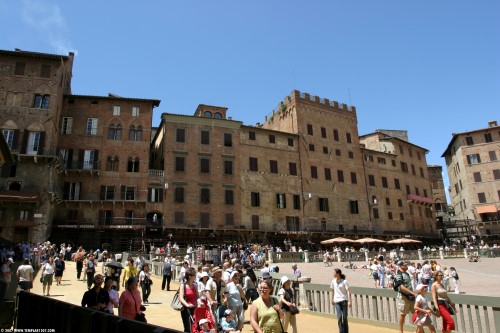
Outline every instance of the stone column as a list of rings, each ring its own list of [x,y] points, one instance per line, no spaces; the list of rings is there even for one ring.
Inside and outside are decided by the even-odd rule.
[[[303,310],[309,310],[309,305],[307,299],[305,290],[304,285],[306,283],[310,283],[312,278],[308,277],[301,277],[297,279],[297,283],[299,284],[299,293],[300,309]]]
[[[439,255],[441,260],[445,259],[444,258],[444,250],[443,249],[439,249]]]
[[[304,253],[304,259],[305,263],[309,263],[309,254],[308,250],[306,250],[302,253]]]
[[[468,258],[468,248],[464,248],[464,258]]]
[[[419,260],[423,260],[423,253],[422,249],[418,249],[417,252],[418,252],[418,256]]]
[[[339,263],[342,262],[342,253],[341,251],[337,251],[337,259]]]
[[[365,260],[368,264],[370,262],[369,257],[369,252],[367,251],[364,252],[365,256]]]

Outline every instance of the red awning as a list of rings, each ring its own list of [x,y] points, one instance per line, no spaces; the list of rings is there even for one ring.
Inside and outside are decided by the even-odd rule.
[[[493,213],[497,213],[498,210],[495,205],[488,205],[486,206],[476,207],[476,210],[478,214]]]

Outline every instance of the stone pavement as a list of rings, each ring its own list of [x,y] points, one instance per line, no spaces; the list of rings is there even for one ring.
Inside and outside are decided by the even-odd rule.
[[[157,277],[153,277],[152,292],[150,296],[150,303],[145,305],[147,307],[146,316],[149,323],[182,331],[183,328],[180,313],[171,309],[169,304],[176,291],[161,291],[161,279]],[[62,280],[62,284],[58,286],[54,283],[50,290],[51,297],[70,303],[80,305],[82,297],[86,289],[86,283],[76,279],[76,266],[74,262],[66,262],[66,269]],[[298,331],[304,333],[316,331],[338,332],[336,317],[314,315],[303,312],[298,315]],[[351,320],[349,327],[351,333],[367,333],[399,332],[397,329],[380,326],[380,324],[372,324],[356,323]],[[39,282],[39,272],[35,278],[34,286],[32,292],[42,295],[42,284]],[[249,323],[244,326],[243,332],[253,332]],[[173,283],[171,286],[176,290],[179,284]],[[249,317],[249,311],[247,311],[245,317],[248,323]],[[97,272],[101,271],[102,263],[99,263]],[[331,271],[331,268],[327,268],[324,273]],[[409,333],[414,330],[408,330]]]
[[[437,260],[444,267],[454,267],[459,275],[460,294],[500,297],[500,272],[498,268],[500,265],[500,258],[483,258],[478,262],[470,262],[464,258]],[[324,284],[330,284],[334,268],[340,268],[345,275],[347,280],[351,286],[364,287],[374,287],[374,280],[369,278],[369,269],[352,269],[344,268],[345,262],[341,263],[336,262],[330,267],[325,267],[322,261],[315,263],[299,263],[298,266],[301,271],[303,276],[312,277],[311,283]],[[279,266],[281,274],[292,274],[291,263],[280,263],[275,265]],[[366,262],[355,262],[359,267]],[[421,263],[423,261],[416,261]]]

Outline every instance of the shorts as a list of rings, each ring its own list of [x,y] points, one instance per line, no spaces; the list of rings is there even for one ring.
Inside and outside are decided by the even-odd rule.
[[[32,289],[33,285],[32,287],[32,282],[30,281],[20,281],[18,284],[20,288],[20,289],[24,290],[28,290]]]
[[[413,313],[414,312],[414,308],[415,302],[413,301],[409,301],[406,297],[399,295],[397,297],[397,303],[398,309],[401,315],[405,315],[409,313]]]
[[[377,272],[373,272],[373,274],[372,275],[374,280],[380,280],[379,274]]]
[[[53,274],[47,274],[43,276],[43,285],[52,285],[53,279]]]

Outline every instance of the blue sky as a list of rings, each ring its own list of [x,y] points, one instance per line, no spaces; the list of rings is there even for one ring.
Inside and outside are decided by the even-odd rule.
[[[441,156],[454,133],[486,127],[489,120],[500,120],[500,2],[491,0],[479,1],[296,1],[262,0],[246,1],[175,1],[155,0],[140,2],[109,0],[104,1],[0,0],[0,49],[17,49],[62,54],[72,51],[76,53],[74,68],[73,94],[107,95],[108,91],[127,97],[161,99],[161,106],[156,109],[153,124],[157,126],[162,112],[192,114],[199,103],[229,107],[229,116],[250,126],[261,121],[287,95],[294,89],[357,106],[359,133],[366,134],[378,129],[407,129],[412,142],[429,150],[427,163],[445,165]]]

